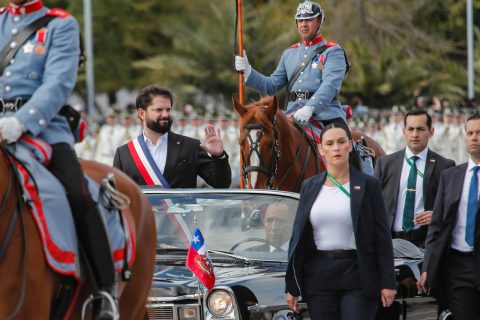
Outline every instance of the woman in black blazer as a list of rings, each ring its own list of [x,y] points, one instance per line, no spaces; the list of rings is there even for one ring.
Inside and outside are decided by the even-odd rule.
[[[289,248],[288,267],[286,277],[286,297],[289,307],[297,313],[299,295],[305,300],[312,319],[359,319],[364,320],[375,319],[380,296],[384,307],[391,306],[396,292],[396,282],[394,270],[392,244],[380,185],[377,179],[360,172],[354,166],[358,161],[358,157],[353,150],[351,134],[345,124],[333,123],[326,126],[321,135],[320,151],[326,161],[328,170],[305,181],[302,185],[298,207]]]

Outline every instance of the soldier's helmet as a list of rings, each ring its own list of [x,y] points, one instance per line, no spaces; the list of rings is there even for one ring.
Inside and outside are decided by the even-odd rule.
[[[320,18],[321,22],[322,25],[325,17],[324,12],[320,5],[317,3],[310,1],[307,0],[299,4],[296,11],[295,18],[298,22],[298,20],[312,19],[318,17]]]

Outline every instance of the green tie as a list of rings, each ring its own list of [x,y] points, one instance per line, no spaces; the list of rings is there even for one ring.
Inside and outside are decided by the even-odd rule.
[[[414,219],[415,196],[416,190],[417,170],[416,166],[416,162],[419,158],[417,156],[413,156],[409,159],[412,161],[408,178],[407,185],[405,204],[403,214],[403,218],[402,227],[404,231],[411,231],[414,227],[413,219]]]

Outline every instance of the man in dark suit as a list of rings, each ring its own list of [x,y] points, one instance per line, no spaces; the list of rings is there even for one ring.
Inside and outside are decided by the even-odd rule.
[[[470,158],[468,162],[449,169],[442,174],[434,207],[432,220],[428,233],[421,278],[417,285],[419,290],[426,292],[426,285],[429,284],[433,292],[441,292],[442,287],[447,294],[447,302],[456,320],[480,320],[480,220],[478,210],[478,199],[479,192],[478,175],[480,160],[480,114],[476,113],[468,119],[466,125],[466,148]]]
[[[265,239],[267,243],[247,249],[247,251],[274,252],[287,252],[291,235],[292,227],[295,216],[295,210],[292,208],[290,203],[286,201],[275,201],[268,205],[265,210],[262,210],[261,217],[265,230]]]
[[[380,180],[388,215],[393,238],[400,238],[405,239],[420,247],[424,247],[426,237],[431,217],[439,180],[442,171],[455,165],[454,161],[445,158],[429,149],[427,144],[434,133],[431,117],[426,111],[419,109],[413,109],[405,114],[403,133],[406,143],[406,148],[397,152],[380,158],[375,166],[375,176]]]
[[[170,129],[173,121],[172,108],[174,100],[172,92],[164,88],[152,84],[141,90],[136,99],[136,105],[138,116],[143,121],[143,134],[117,149],[113,165],[124,172],[140,185],[161,185],[165,188],[196,188],[197,175],[204,179],[206,183],[213,187],[222,188],[229,188],[231,181],[231,171],[227,154],[224,150],[219,130],[215,130],[211,125],[204,128],[207,141],[203,146],[198,140],[171,132]]]

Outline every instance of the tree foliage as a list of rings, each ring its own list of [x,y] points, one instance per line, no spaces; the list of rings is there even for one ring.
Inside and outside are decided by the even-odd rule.
[[[93,6],[96,87],[98,91],[113,91],[121,87],[137,88],[153,82],[169,86],[186,101],[204,102],[209,97],[228,106],[231,94],[237,92],[237,74],[233,69],[234,26],[236,2],[232,0],[185,0],[169,1],[147,0],[92,0]],[[326,13],[326,19],[321,33],[328,39],[344,46],[353,67],[343,83],[342,94],[345,100],[358,93],[369,106],[382,107],[397,103],[407,104],[411,102],[413,91],[420,89],[428,95],[446,97],[458,101],[466,95],[467,85],[466,58],[466,1],[448,0],[325,0],[319,1]],[[299,39],[296,33],[294,14],[299,0],[243,0],[244,45],[251,63],[256,69],[265,74],[273,72],[284,49]],[[475,50],[476,90],[480,88],[480,31],[480,0],[474,0],[476,32]],[[82,1],[44,0],[51,7],[59,6],[68,9],[82,22]],[[259,94],[247,88],[247,99],[257,99]]]

